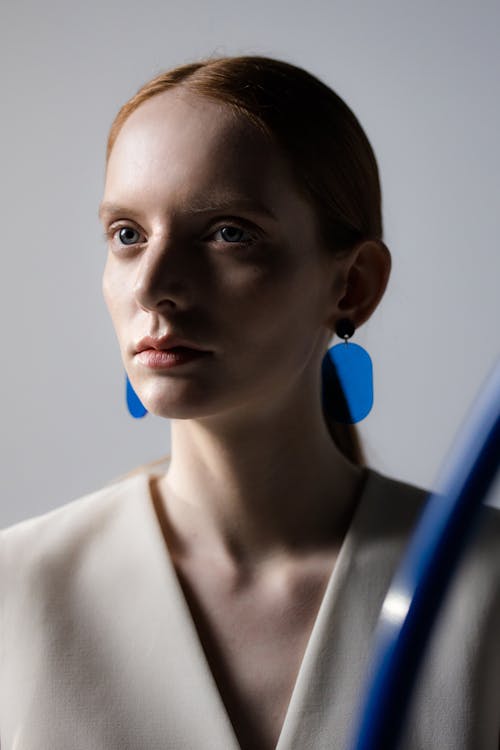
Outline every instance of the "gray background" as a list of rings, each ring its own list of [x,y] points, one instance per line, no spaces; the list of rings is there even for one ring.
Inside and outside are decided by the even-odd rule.
[[[169,421],[153,416],[134,421],[125,410],[124,377],[118,346],[100,290],[106,251],[96,213],[102,195],[106,134],[117,110],[143,83],[160,71],[207,55],[264,54],[303,66],[337,91],[357,114],[377,154],[382,180],[386,242],[393,254],[393,270],[386,294],[374,315],[354,336],[368,350],[374,362],[375,405],[360,428],[371,466],[400,479],[432,489],[439,468],[479,388],[498,357],[499,292],[499,135],[500,5],[496,2],[463,3],[438,1],[320,2],[211,0],[87,2],[4,0],[1,13],[2,127],[2,419],[1,526],[56,508],[169,451]],[[497,503],[499,482],[488,501]]]

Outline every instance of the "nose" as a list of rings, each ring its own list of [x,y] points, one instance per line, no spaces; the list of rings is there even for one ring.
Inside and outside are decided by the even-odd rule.
[[[186,244],[163,237],[150,241],[148,248],[144,252],[137,270],[133,292],[138,305],[144,309],[152,310],[162,307],[187,307],[193,302],[193,259]]]

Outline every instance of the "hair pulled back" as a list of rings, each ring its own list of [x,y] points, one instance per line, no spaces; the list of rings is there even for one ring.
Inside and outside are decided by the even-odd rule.
[[[225,56],[204,58],[161,73],[142,86],[133,97],[120,108],[111,126],[107,142],[106,165],[121,127],[126,120],[143,102],[160,93],[178,87],[227,105],[237,117],[244,117],[280,150],[287,161],[299,192],[315,210],[320,240],[332,253],[342,253],[365,239],[382,241],[381,192],[377,162],[371,145],[359,122],[347,104],[329,87],[307,71],[290,63],[263,56]],[[339,449],[353,464],[364,465],[365,459],[357,430],[354,426],[336,423],[325,413],[325,421],[332,437]]]

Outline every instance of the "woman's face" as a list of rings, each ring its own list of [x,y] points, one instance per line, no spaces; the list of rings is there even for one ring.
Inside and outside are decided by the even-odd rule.
[[[101,216],[108,239],[108,254],[103,276],[103,292],[117,336],[124,366],[139,398],[151,413],[172,418],[196,418],[236,411],[253,415],[269,413],[270,408],[292,394],[302,378],[320,378],[320,362],[332,333],[327,324],[341,295],[340,279],[333,256],[319,246],[313,210],[296,191],[280,153],[244,121],[235,118],[226,106],[177,88],[156,96],[141,105],[124,123],[111,153],[107,169]],[[153,369],[140,362],[135,352],[138,341],[148,335],[159,337],[169,333],[184,338],[212,354],[172,368]]]

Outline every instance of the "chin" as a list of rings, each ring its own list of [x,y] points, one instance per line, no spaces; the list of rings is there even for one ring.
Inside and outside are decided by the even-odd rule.
[[[150,413],[163,418],[183,420],[221,420],[220,423],[246,423],[256,418],[259,413],[254,404],[247,404],[241,398],[235,401],[234,396],[230,401],[226,393],[217,398],[208,399],[205,394],[204,398],[184,400],[179,399],[174,402],[172,399],[159,402],[151,403],[151,409],[143,402]],[[263,412],[263,418],[267,422],[268,405],[266,405]]]
[[[150,414],[166,419],[197,419],[207,415],[201,409],[196,407],[192,404],[186,405],[177,404],[159,405],[155,405],[150,408],[145,403],[144,405]]]
[[[138,393],[140,400],[151,415],[168,419],[201,419],[219,414],[230,409],[227,399],[227,393],[222,395],[222,398],[209,398],[206,387],[202,392],[198,389],[190,388],[183,393],[155,393]]]

